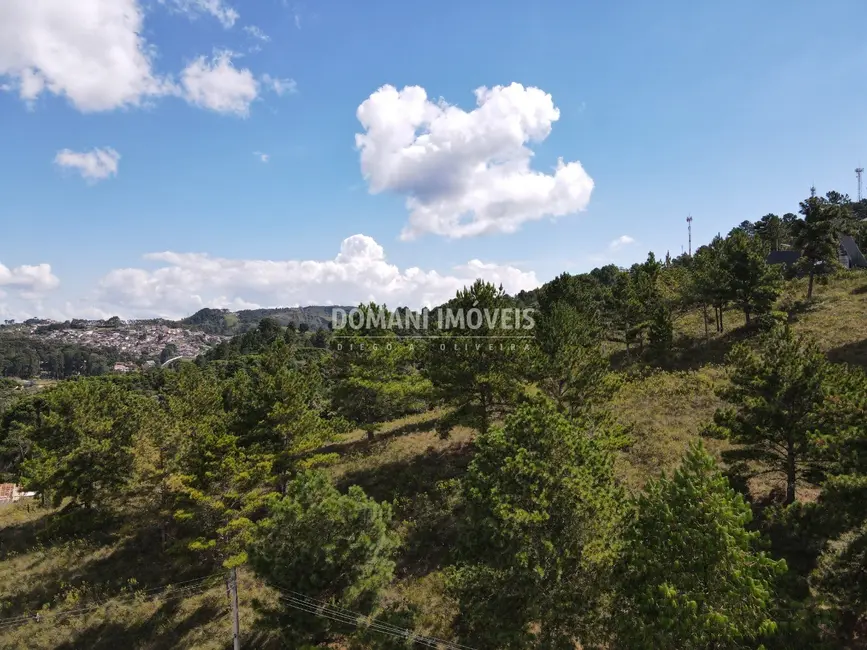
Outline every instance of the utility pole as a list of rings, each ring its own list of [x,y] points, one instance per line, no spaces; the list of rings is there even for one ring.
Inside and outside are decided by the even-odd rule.
[[[692,215],[688,216],[686,220],[688,224],[688,231],[689,255],[691,258],[691,224],[693,220],[694,219],[690,216]]]
[[[233,650],[240,650],[240,640],[239,611],[237,585],[237,572],[235,568],[231,568],[227,585],[232,608],[233,630]]]

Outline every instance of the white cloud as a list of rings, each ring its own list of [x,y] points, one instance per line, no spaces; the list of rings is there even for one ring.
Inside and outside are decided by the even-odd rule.
[[[405,195],[410,220],[401,237],[408,240],[426,232],[456,238],[493,233],[513,233],[525,222],[570,214],[586,208],[595,184],[578,161],[565,163],[560,159],[552,175],[530,169],[533,154],[526,144],[546,140],[559,114],[549,93],[515,83],[505,87],[481,88],[475,91],[477,108],[469,112],[445,102],[430,102],[423,87],[406,87],[400,91],[386,84],[361,104],[356,113],[366,133],[356,135],[356,143],[361,152],[361,169],[372,193],[387,191]]]
[[[267,42],[271,40],[269,36],[262,30],[256,26],[248,25],[243,28],[245,32],[254,38],[263,42]]]
[[[626,235],[623,235],[612,241],[609,245],[609,250],[617,250],[626,246],[636,243],[636,240],[630,236]]]
[[[220,51],[209,61],[202,55],[189,64],[182,73],[182,82],[185,98],[192,104],[221,113],[232,114],[243,117],[249,115],[250,105],[258,98],[259,84],[250,70],[235,68],[232,61],[233,53],[228,51]]]
[[[237,11],[222,0],[159,0],[160,4],[170,4],[178,11],[183,13],[190,17],[196,17],[201,14],[207,14],[217,19],[227,29],[233,27],[240,16]]]
[[[140,35],[143,30],[143,13],[137,0],[1,0],[0,5],[0,78],[5,78],[13,84],[24,101],[32,102],[45,92],[65,97],[80,111],[104,111],[126,106],[140,105],[145,99],[173,92],[171,84],[155,75],[152,69],[152,49]]]
[[[259,158],[262,163],[268,163],[270,159],[270,155],[266,153],[259,152],[257,151],[258,152],[253,152],[253,155]]]
[[[56,165],[77,170],[83,178],[93,182],[106,179],[111,176],[117,176],[119,161],[121,157],[118,152],[111,148],[96,148],[88,152],[76,152],[66,149],[59,151],[54,160]]]
[[[293,93],[297,92],[297,83],[291,79],[283,79],[275,78],[266,73],[262,75],[261,80],[263,85],[274,92],[279,96],[281,96],[287,93]]]
[[[259,93],[260,83],[250,70],[234,68],[232,51],[219,51],[210,59],[200,55],[182,71],[180,88],[172,76],[158,74],[152,69],[157,50],[140,35],[145,31],[142,0],[0,0],[0,91],[17,93],[29,105],[46,93],[64,97],[81,112],[94,112],[141,106],[158,97],[181,96],[192,104],[215,111],[245,116]],[[219,19],[225,27],[231,27],[238,18],[238,13],[222,0],[158,0],[188,15],[210,14]],[[261,85],[280,95],[296,91],[295,81],[263,75]],[[265,41],[270,38],[258,27],[249,26],[244,29],[257,40]]]
[[[99,308],[126,317],[161,316],[175,318],[187,315],[205,306],[238,308],[260,306],[288,306],[302,304],[354,304],[371,300],[393,306],[404,305],[417,308],[439,304],[454,296],[455,292],[479,278],[502,284],[511,293],[537,287],[540,283],[533,272],[474,260],[455,268],[447,275],[415,268],[401,269],[387,261],[383,248],[372,238],[358,233],[344,240],[336,257],[330,260],[237,260],[213,257],[207,254],[165,252],[146,255],[147,260],[162,264],[156,269],[127,268],[112,271],[101,280],[95,305]]]
[[[0,287],[9,290],[13,290],[30,294],[37,294],[55,289],[59,284],[59,279],[53,274],[50,264],[26,265],[10,268],[0,263]]]

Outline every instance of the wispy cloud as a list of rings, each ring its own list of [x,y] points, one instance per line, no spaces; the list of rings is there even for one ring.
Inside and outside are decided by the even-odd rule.
[[[246,33],[255,39],[264,42],[268,42],[272,39],[267,34],[258,27],[252,25],[248,25],[243,28]]]
[[[283,6],[288,8],[291,10],[296,28],[300,30],[302,25],[301,9],[301,5],[295,4],[290,3],[290,0],[283,0]]]
[[[270,155],[262,152],[256,151],[257,152],[253,152],[253,155],[259,158],[262,163],[268,163],[270,159]]]
[[[67,149],[59,151],[55,157],[54,161],[58,166],[76,170],[85,179],[89,182],[97,182],[117,175],[120,158],[120,154],[112,148],[96,148],[88,152],[77,152]]]
[[[171,7],[178,11],[186,14],[192,18],[200,14],[209,14],[218,20],[227,29],[232,28],[240,16],[236,10],[222,1],[224,0],[159,0],[160,4],[165,4],[170,3]]]
[[[267,73],[261,76],[261,83],[279,96],[286,94],[291,94],[297,92],[297,83],[292,79],[282,79],[273,77]]]

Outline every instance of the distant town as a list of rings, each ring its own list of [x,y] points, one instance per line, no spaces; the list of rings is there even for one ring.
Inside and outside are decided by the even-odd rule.
[[[0,334],[29,337],[53,346],[74,345],[94,350],[113,351],[119,360],[111,365],[110,370],[123,373],[142,368],[152,367],[176,357],[193,358],[206,350],[231,337],[226,335],[213,334],[172,323],[149,321],[123,321],[116,317],[105,321],[74,320],[61,323],[44,319],[33,319],[20,323],[8,320],[0,324]]]

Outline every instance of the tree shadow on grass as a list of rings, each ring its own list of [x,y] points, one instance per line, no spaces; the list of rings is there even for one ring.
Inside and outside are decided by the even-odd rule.
[[[410,497],[433,488],[438,482],[457,477],[464,473],[471,459],[474,445],[468,442],[459,442],[441,450],[430,448],[424,453],[409,459],[391,462],[345,474],[338,481],[338,488],[345,489],[352,485],[360,485],[368,495],[379,501],[390,501],[399,497]]]
[[[708,364],[720,365],[734,346],[755,336],[758,331],[753,327],[739,327],[706,340],[703,336],[698,337],[685,335],[680,335],[675,342],[669,357],[664,363],[652,358],[650,350],[646,348],[641,352],[632,351],[631,355],[627,355],[625,350],[620,350],[611,355],[611,367],[616,370],[623,370],[634,364],[642,364],[667,370],[697,370]]]
[[[326,454],[335,453],[341,456],[349,456],[369,450],[372,443],[379,443],[410,434],[433,430],[442,416],[440,415],[431,415],[416,422],[410,422],[376,434],[372,442],[365,438],[349,442],[335,443],[317,449],[314,453],[319,454]]]
[[[726,332],[719,336],[706,340],[702,337],[693,337],[685,336],[680,338],[675,346],[674,354],[665,367],[670,370],[697,370],[706,365],[711,364],[717,365],[724,363],[727,356],[734,346],[755,336],[758,332],[752,327],[741,327]]]
[[[100,510],[80,507],[68,507],[58,511],[52,511],[36,519],[19,524],[0,528],[0,561],[4,561],[13,555],[26,552],[38,545],[50,547],[75,539],[95,544],[108,544],[114,539],[121,524],[121,520]]]
[[[830,361],[837,363],[847,363],[853,365],[857,365],[867,369],[867,339],[850,343],[829,350],[827,354]],[[867,322],[864,327],[867,328]]]
[[[123,594],[130,594],[134,590],[152,590],[213,574],[216,569],[211,564],[191,562],[188,557],[176,556],[162,550],[158,531],[140,524],[127,538],[115,540],[110,552],[102,556],[99,545],[92,548],[96,558],[82,564],[63,566],[39,575],[39,579],[21,585],[22,590],[8,597],[3,616],[14,616],[32,612],[44,606],[55,602],[71,589],[79,588],[85,590],[86,600],[104,601]]]
[[[852,296],[853,295],[863,295],[867,294],[867,284],[864,285],[856,288],[851,291]]]
[[[448,481],[463,475],[472,457],[473,443],[464,442],[454,444],[443,450],[430,449],[422,455],[405,461],[389,463],[345,475],[339,481],[338,486],[345,489],[352,485],[360,485],[373,499],[393,501],[403,536],[403,545],[398,562],[397,572],[401,577],[425,575],[447,563],[459,541],[461,500],[458,487]]]
[[[72,650],[84,648],[91,650],[115,650],[119,648],[140,648],[145,647],[151,650],[170,650],[178,647],[184,636],[191,631],[221,618],[226,618],[227,637],[231,628],[225,607],[220,607],[212,603],[204,603],[180,621],[175,620],[182,603],[176,599],[165,602],[153,615],[143,622],[129,626],[118,623],[106,622],[78,633],[74,639],[57,646],[55,650]]]

